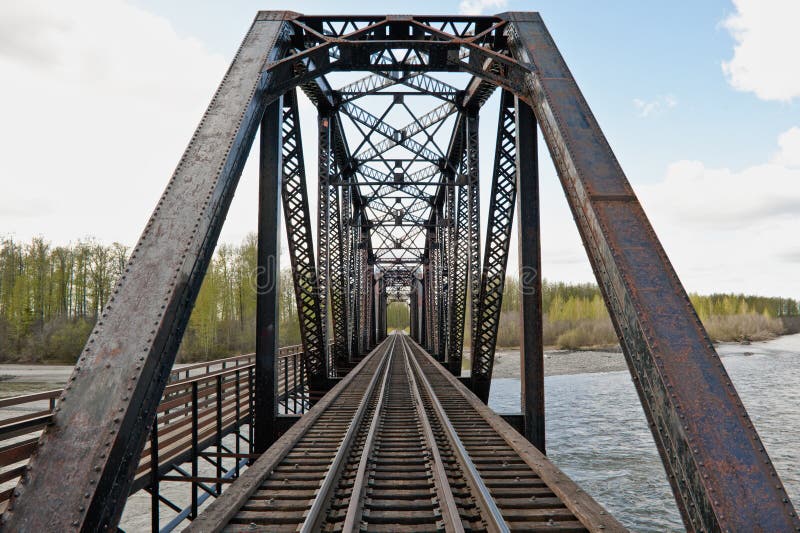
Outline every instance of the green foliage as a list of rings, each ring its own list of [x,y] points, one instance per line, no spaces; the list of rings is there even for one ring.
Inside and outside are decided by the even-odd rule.
[[[91,328],[110,293],[116,280],[123,271],[127,256],[127,248],[117,243],[105,247],[90,239],[65,247],[55,247],[38,237],[23,245],[10,238],[0,239],[0,361],[44,361],[73,362],[85,342]]]
[[[68,246],[53,246],[40,237],[23,244],[8,238],[0,240],[0,361],[73,363],[83,346],[100,311],[125,267],[129,249],[117,243],[106,247],[89,238]],[[240,245],[220,244],[210,265],[195,304],[179,353],[180,361],[206,360],[253,351],[255,344],[257,241],[255,235],[249,235]],[[571,349],[616,343],[616,337],[599,290],[595,284],[569,284],[544,280],[543,284],[544,340],[546,345]],[[695,295],[689,297],[714,340],[757,340],[781,334],[786,329],[780,319],[800,315],[798,300],[729,294]],[[279,340],[281,345],[299,344],[301,340],[291,272],[283,269],[279,285]],[[519,342],[520,283],[510,276],[506,281],[498,339],[500,346],[516,346]],[[387,310],[387,327],[391,329],[408,329],[409,309],[404,302],[392,302]],[[465,343],[469,343],[470,328],[467,323]]]
[[[209,360],[241,353],[249,353],[255,350],[257,249],[257,237],[252,233],[238,246],[221,244],[208,270],[200,291],[179,351],[179,360],[184,361]],[[279,343],[283,346],[299,344],[301,340],[291,271],[281,270],[279,282]]]
[[[390,302],[387,306],[387,328],[390,333],[393,330],[401,330],[408,331],[410,320],[410,313],[408,304],[401,302]]]
[[[109,297],[116,280],[124,270],[128,253],[127,248],[117,243],[105,247],[90,239],[67,246],[54,247],[39,237],[23,245],[9,238],[0,241],[0,361],[73,363],[84,345],[100,310]],[[179,359],[185,361],[209,360],[234,354],[253,352],[255,344],[256,270],[256,236],[250,235],[238,246],[223,244],[219,246],[202,285],[179,352]],[[281,345],[300,344],[300,335],[295,300],[290,271],[281,271],[279,287],[279,333]]]
[[[545,280],[542,285],[543,327],[543,338],[545,345],[566,349],[574,349],[617,344],[617,339],[603,299],[599,289],[595,284],[570,284]],[[793,299],[727,294],[714,294],[707,296],[692,294],[690,298],[712,339],[722,341],[767,339],[781,334],[785,329],[779,317],[800,315],[800,303]],[[520,326],[519,320],[520,286],[518,279],[510,276],[506,282],[503,299],[500,326],[498,332],[498,346],[518,346]]]

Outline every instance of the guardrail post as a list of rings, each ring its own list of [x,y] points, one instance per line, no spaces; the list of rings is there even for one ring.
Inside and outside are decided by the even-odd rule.
[[[240,443],[241,417],[240,394],[240,371],[235,371],[235,421],[236,419],[235,428],[235,452],[236,456],[235,461],[235,477],[239,478],[240,470],[240,459],[241,448]]]
[[[151,531],[159,531],[159,507],[160,503],[159,496],[159,476],[158,453],[158,445],[157,418],[154,422],[151,432],[150,461],[151,474],[150,483],[151,507]]]
[[[254,426],[255,396],[254,388],[255,384],[255,377],[253,368],[251,367],[248,371],[248,436],[249,452],[252,454],[254,450],[255,434]],[[248,465],[252,465],[254,460],[251,456],[248,461]]]
[[[293,411],[295,413],[297,413],[298,407],[297,397],[298,391],[297,392],[298,376],[298,357],[297,353],[292,355],[293,364],[292,365],[293,374],[292,387]]]
[[[191,432],[191,440],[192,458],[191,473],[192,479],[190,484],[191,488],[191,510],[190,515],[191,519],[197,518],[197,498],[198,458],[199,453],[198,444],[198,386],[195,380],[191,385],[191,411],[192,415]]]
[[[216,378],[216,387],[217,391],[216,400],[216,446],[218,454],[216,466],[216,478],[217,476],[216,491],[217,495],[221,494],[222,488],[221,479],[223,474],[222,469],[222,436],[223,428],[222,417],[223,395],[223,384],[222,375],[218,375]]]

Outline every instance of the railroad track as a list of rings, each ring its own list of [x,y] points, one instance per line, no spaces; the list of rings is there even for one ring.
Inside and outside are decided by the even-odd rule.
[[[189,531],[279,531],[465,532],[620,530],[624,529],[552,465],[517,433],[482,410],[479,401],[405,335],[392,335],[363,361],[191,525]]]

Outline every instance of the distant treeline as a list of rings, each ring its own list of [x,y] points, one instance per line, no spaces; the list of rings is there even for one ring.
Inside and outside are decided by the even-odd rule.
[[[566,349],[573,349],[617,344],[616,336],[599,289],[594,283],[570,284],[543,280],[542,294],[544,321],[543,338],[545,345]],[[765,297],[740,294],[714,294],[706,296],[691,294],[690,299],[713,341],[765,340],[786,332],[781,317],[800,315],[800,303],[795,299]],[[498,344],[502,346],[519,346],[519,322],[520,284],[516,278],[511,277],[506,280]]]
[[[106,302],[115,282],[123,270],[128,254],[128,248],[117,243],[107,246],[88,240],[68,246],[53,246],[41,238],[36,238],[25,244],[7,238],[0,242],[0,360],[47,361],[73,361],[83,346],[100,309]]]
[[[0,362],[74,362],[126,262],[128,249],[120,244],[102,245],[92,240],[84,240],[68,246],[54,246],[39,237],[25,244],[10,239],[0,240]],[[255,343],[255,299],[256,237],[250,235],[239,246],[220,244],[202,286],[179,352],[182,361],[203,360],[252,351]],[[543,285],[544,339],[546,345],[568,348],[615,344],[616,338],[597,285],[554,283],[545,281]],[[708,296],[691,295],[691,299],[714,340],[732,340],[769,338],[784,332],[780,317],[800,314],[798,300],[727,294],[715,294]],[[279,337],[282,346],[300,343],[299,327],[290,271],[282,270],[279,289],[280,306]],[[508,278],[498,342],[501,346],[517,346],[519,337],[519,282],[514,278]],[[401,303],[392,303],[388,309],[387,320],[390,329],[405,329],[408,323],[408,307]]]

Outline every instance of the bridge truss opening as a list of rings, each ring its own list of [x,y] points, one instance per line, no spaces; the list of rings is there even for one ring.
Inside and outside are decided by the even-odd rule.
[[[147,224],[123,275],[95,328],[3,518],[8,531],[95,530],[114,526],[118,521],[189,316],[251,145],[260,130],[259,251],[257,341],[255,369],[255,447],[263,452],[275,438],[276,295],[279,213],[284,212],[303,347],[303,364],[312,403],[386,335],[386,304],[394,296],[409,301],[412,337],[455,374],[460,374],[466,313],[472,315],[470,389],[484,401],[488,398],[513,216],[518,209],[520,276],[528,288],[522,296],[523,434],[543,452],[544,420],[536,128],[541,128],[611,316],[684,521],[690,530],[795,530],[800,524],[756,431],[630,185],[540,16],[535,13],[507,13],[495,16],[316,16],[267,11],[258,14]],[[478,119],[482,105],[499,88],[501,97],[485,238],[481,239]],[[297,97],[301,89],[318,108],[318,224],[312,224]],[[367,75],[341,85],[332,84],[341,72],[363,72]],[[412,102],[427,102],[420,111]]]

